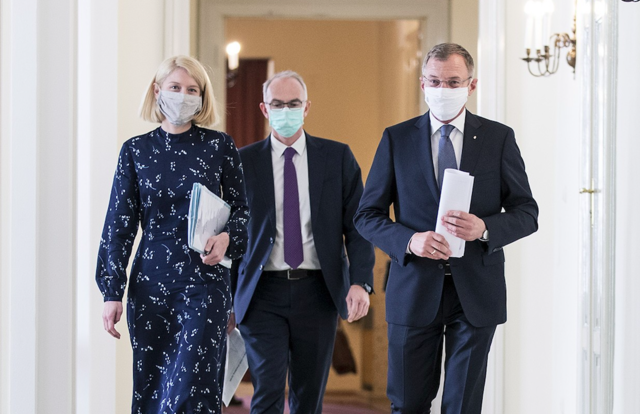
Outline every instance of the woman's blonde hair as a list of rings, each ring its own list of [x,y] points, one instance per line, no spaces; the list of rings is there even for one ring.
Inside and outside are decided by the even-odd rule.
[[[208,75],[202,64],[197,60],[188,56],[182,55],[178,55],[167,59],[161,63],[146,92],[140,111],[141,118],[150,122],[160,123],[166,118],[161,112],[156,102],[155,89],[156,84],[161,86],[167,77],[176,69],[181,68],[185,70],[196,82],[201,91],[202,103],[202,108],[200,112],[196,114],[192,122],[201,126],[210,126],[219,123],[219,117],[211,83]]]

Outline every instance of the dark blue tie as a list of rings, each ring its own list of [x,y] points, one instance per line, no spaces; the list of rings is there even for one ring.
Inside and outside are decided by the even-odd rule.
[[[284,167],[283,219],[284,229],[284,260],[292,269],[296,269],[303,262],[303,253],[299,204],[299,195],[296,171],[292,159],[297,151],[291,147],[287,147],[284,153],[285,158]]]
[[[446,168],[458,169],[453,146],[449,136],[454,127],[453,125],[447,125],[442,126],[440,129],[441,137],[439,141],[438,152],[438,184],[440,189],[442,189],[442,184],[444,176],[444,172]]]

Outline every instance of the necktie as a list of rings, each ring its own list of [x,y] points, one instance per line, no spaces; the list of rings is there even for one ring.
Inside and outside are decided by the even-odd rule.
[[[284,152],[285,159],[284,166],[284,195],[283,199],[284,247],[284,257],[285,261],[292,269],[296,269],[303,261],[303,254],[299,205],[299,197],[296,171],[292,159],[296,152],[292,147],[288,147]]]
[[[440,189],[442,189],[442,185],[445,169],[449,168],[456,169],[458,168],[452,143],[449,136],[454,127],[448,124],[442,126],[440,129],[441,137],[439,141],[438,152],[438,184]]]

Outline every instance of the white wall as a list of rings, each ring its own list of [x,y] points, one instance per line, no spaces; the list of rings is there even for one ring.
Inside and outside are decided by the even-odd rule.
[[[96,217],[105,214],[93,208],[97,198],[91,190],[101,182],[101,156],[109,155],[109,144],[115,136],[116,80],[114,39],[117,31],[116,8],[110,2],[63,0],[1,0],[0,116],[1,120],[0,213],[0,287],[2,298],[0,314],[0,411],[4,414],[28,414],[56,412],[113,412],[114,381],[109,377],[113,370],[113,349],[107,342],[93,341],[102,331],[100,319],[101,298],[93,282],[96,251],[89,246],[97,246]]]
[[[640,79],[637,74],[640,62],[640,3],[620,3],[618,10],[619,31],[618,36],[618,73],[617,104],[618,119],[616,135],[617,147],[616,155],[617,161],[616,239],[615,324],[614,379],[614,414],[640,413],[640,394],[638,390],[640,382],[640,300],[640,281],[638,267],[640,221],[636,210],[640,204],[640,195],[638,183],[638,161],[640,157],[640,140],[637,135],[640,128],[640,118],[638,114],[638,93],[640,89]]]
[[[75,176],[76,186],[74,198],[76,202],[75,241],[76,281],[75,288],[75,321],[76,332],[75,355],[75,389],[70,391],[75,400],[74,412],[113,413],[115,405],[115,344],[105,339],[105,334],[101,321],[103,299],[94,282],[97,250],[109,194],[102,189],[110,185],[113,175],[110,160],[117,155],[117,22],[117,3],[97,0],[77,2],[76,68],[77,78],[73,90],[76,95],[74,111],[76,123],[75,139],[76,143]]]
[[[566,63],[561,62],[559,71],[549,78],[535,78],[528,73],[525,62],[519,59],[524,56],[525,0],[504,1],[505,11],[506,34],[504,38],[505,82],[504,122],[514,128],[525,161],[534,196],[540,206],[539,231],[507,249],[508,321],[505,327],[505,377],[504,412],[521,414],[546,413],[576,413],[578,329],[578,238],[579,142],[578,131],[580,102],[579,83]],[[552,32],[570,32],[573,16],[573,2],[556,2],[551,28]]]

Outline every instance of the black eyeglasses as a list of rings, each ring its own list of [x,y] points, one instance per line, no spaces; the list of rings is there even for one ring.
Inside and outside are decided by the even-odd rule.
[[[288,102],[284,102],[279,100],[273,100],[270,102],[264,102],[264,104],[269,105],[270,109],[275,110],[281,110],[286,107],[290,109],[297,109],[302,108],[305,101],[295,99]]]
[[[421,78],[423,82],[424,82],[430,87],[437,88],[445,85],[452,89],[456,88],[461,87],[463,83],[473,78],[471,76],[466,79],[462,80],[446,80],[432,79],[422,76]]]

